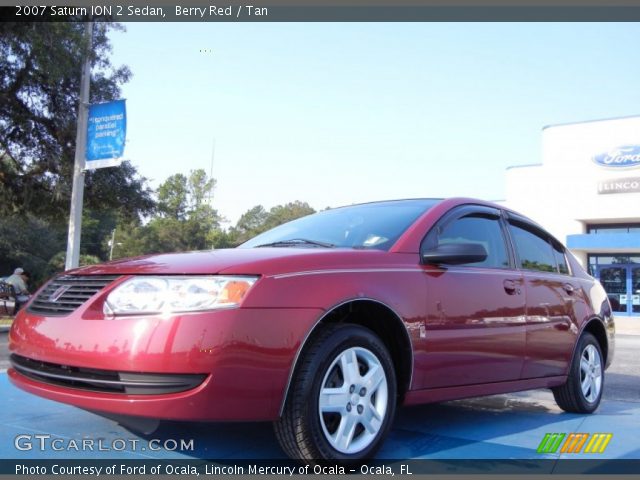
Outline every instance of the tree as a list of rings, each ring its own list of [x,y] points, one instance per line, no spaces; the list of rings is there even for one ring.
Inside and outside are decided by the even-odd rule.
[[[278,205],[273,207],[267,212],[262,205],[258,205],[250,209],[242,215],[234,227],[230,229],[227,236],[220,238],[226,242],[225,246],[229,245],[236,246],[265,231],[282,224],[316,212],[307,202],[295,201],[282,205]]]
[[[116,212],[112,210],[101,210],[97,211],[89,209],[84,209],[82,223],[81,245],[80,255],[89,255],[103,260],[107,260],[109,256],[109,247],[108,243],[117,220]]]
[[[83,38],[84,25],[78,22],[22,23],[0,23],[0,176],[3,186],[0,196],[0,214],[33,214],[53,220],[66,220],[69,210],[75,144],[81,65],[88,46]],[[150,191],[131,165],[127,164],[119,168],[110,168],[87,172],[85,179],[85,206],[91,209],[115,209],[129,216],[150,212],[154,206]],[[112,100],[120,96],[120,85],[129,79],[131,73],[127,67],[115,67],[110,63],[109,55],[111,48],[107,34],[110,29],[120,28],[116,23],[99,22],[94,25],[93,45],[90,53],[92,70],[90,103]]]
[[[241,216],[233,229],[233,242],[237,244],[243,243],[266,229],[265,225],[266,225],[269,215],[262,205],[257,205],[246,212]]]
[[[265,230],[310,214],[315,213],[315,210],[309,206],[307,202],[295,201],[282,205],[278,205],[270,209],[268,217],[265,223]]]
[[[114,232],[113,258],[133,257],[143,254],[147,252],[147,233],[146,229],[138,219],[128,219],[120,218]]]
[[[66,251],[60,251],[50,259],[47,265],[45,270],[47,278],[59,273],[63,272],[65,269],[65,265]],[[84,254],[79,255],[79,266],[84,266],[97,264],[101,262],[101,259],[96,256]]]
[[[158,210],[164,217],[171,218],[178,220],[185,220],[188,208],[188,189],[186,176],[182,174],[174,174],[161,184],[158,190]]]
[[[83,38],[84,24],[75,22],[22,23],[0,23],[0,255],[3,270],[12,265],[19,265],[31,271],[36,284],[61,268],[64,259],[73,170],[81,67],[89,46]],[[154,212],[155,205],[151,189],[128,161],[117,167],[86,172],[81,257],[82,264],[108,259],[107,241],[117,218],[133,223]],[[94,24],[94,35],[90,54],[92,69],[90,102],[95,103],[119,98],[121,85],[131,76],[128,68],[111,66],[109,58],[111,48],[107,34],[110,29],[120,28],[117,24],[101,22]]]
[[[31,215],[21,216],[17,215],[7,216],[0,216],[0,272],[0,276],[10,275],[16,267],[21,267],[31,273],[31,286],[37,286],[49,276],[48,264],[51,258],[57,253],[63,250],[66,238],[60,229],[52,228],[52,225],[45,220],[37,218]]]
[[[207,214],[210,210],[206,207],[210,207],[210,203],[215,185],[215,179],[208,177],[203,169],[197,169],[190,173],[188,184],[188,191],[190,204],[189,206],[193,216],[202,213]]]
[[[182,174],[174,174],[161,184],[157,191],[159,216],[152,218],[146,225],[124,222],[118,229],[118,237],[114,251],[114,258],[152,253],[198,250],[211,248],[222,239],[220,231],[220,217],[216,210],[212,208],[210,202],[215,184],[215,180],[208,177],[203,169],[199,169],[190,172],[188,177]]]

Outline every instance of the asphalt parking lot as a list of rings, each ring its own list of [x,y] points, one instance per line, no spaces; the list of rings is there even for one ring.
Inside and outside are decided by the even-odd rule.
[[[586,458],[640,460],[640,444],[637,433],[640,422],[640,357],[637,353],[640,343],[640,335],[617,335],[615,362],[607,372],[604,399],[597,413],[590,415],[566,414],[557,407],[550,392],[543,390],[449,402],[401,409],[398,414],[393,429],[377,457],[384,459],[547,459]],[[191,459],[196,458],[255,459],[284,459],[276,441],[269,423],[204,424],[165,422],[151,435],[136,434],[112,421],[79,409],[30,395],[12,386],[7,377],[7,335],[4,331],[0,336],[0,396],[3,400],[3,414],[0,418],[0,459],[78,459]],[[598,454],[538,453],[537,449],[546,433],[613,433],[605,452]],[[141,441],[143,446],[129,444],[123,449],[79,451],[66,449],[57,451],[34,444],[29,450],[16,447],[16,436],[44,434],[68,443],[85,439],[113,446],[118,440],[127,439]],[[145,447],[152,438],[170,444],[191,441],[191,449],[161,448],[157,450]]]

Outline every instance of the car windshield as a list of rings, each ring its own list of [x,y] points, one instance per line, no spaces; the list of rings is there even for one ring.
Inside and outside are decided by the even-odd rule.
[[[422,214],[440,201],[435,199],[416,199],[363,204],[327,210],[286,223],[261,234],[242,244],[239,248],[275,247],[344,248],[354,248],[388,250],[408,227]]]

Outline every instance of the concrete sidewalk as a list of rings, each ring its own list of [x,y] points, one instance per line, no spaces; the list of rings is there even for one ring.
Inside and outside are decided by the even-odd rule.
[[[13,317],[7,316],[0,316],[0,332],[9,330],[11,326],[13,321]]]
[[[640,317],[615,316],[616,334],[623,335],[640,335]]]

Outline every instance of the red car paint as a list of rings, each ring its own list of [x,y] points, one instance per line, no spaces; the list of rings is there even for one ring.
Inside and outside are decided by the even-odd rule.
[[[304,343],[336,307],[354,302],[370,302],[392,312],[402,329],[398,335],[406,338],[406,385],[400,387],[406,404],[410,404],[560,385],[565,382],[578,335],[593,321],[605,332],[607,365],[613,356],[613,319],[603,289],[567,254],[571,275],[525,271],[516,268],[492,269],[462,266],[446,267],[421,263],[420,250],[423,238],[445,214],[463,205],[481,205],[505,211],[502,207],[473,199],[450,199],[439,202],[418,218],[387,251],[354,249],[264,248],[154,255],[68,271],[72,275],[121,275],[70,315],[46,317],[31,313],[27,305],[18,315],[8,336],[11,354],[57,365],[110,371],[207,375],[198,387],[177,393],[142,395],[98,392],[58,385],[30,378],[11,368],[8,373],[13,384],[36,395],[96,411],[166,419],[197,420],[274,420],[280,415],[290,381]],[[238,308],[185,314],[134,316],[110,319],[103,314],[102,305],[109,292],[131,276],[192,274],[253,275],[260,276]],[[561,293],[565,283],[571,283],[572,294]],[[505,293],[507,282],[516,294]]]

